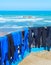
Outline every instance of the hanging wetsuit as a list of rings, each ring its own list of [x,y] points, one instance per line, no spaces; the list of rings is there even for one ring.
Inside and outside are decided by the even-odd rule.
[[[40,44],[41,32],[41,28],[34,28],[34,33],[35,37],[34,35],[35,39],[35,47],[36,47],[40,48]]]
[[[20,52],[18,54],[18,51],[22,51],[19,49],[21,49],[21,45],[20,47],[22,37],[21,36],[21,32],[19,31],[12,33],[12,35],[14,43],[15,49],[14,56],[14,60],[19,60],[19,56]],[[18,49],[18,47],[19,47],[19,48]]]
[[[34,45],[32,47],[36,46],[35,45],[35,37],[34,30],[34,26],[32,29],[32,40],[33,38],[32,42],[33,41],[32,45]]]
[[[25,50],[26,51],[28,51],[28,28],[25,28],[22,32],[22,40],[21,51],[21,55],[23,59],[24,57]]]
[[[13,40],[12,35],[13,34],[9,34],[7,35],[8,39],[8,60],[12,60],[10,61],[12,62],[14,55],[14,51],[15,49]]]
[[[28,38],[29,46],[29,52],[31,52],[31,44],[33,43],[32,34],[31,28],[29,28]]]
[[[38,47],[39,49],[41,45],[41,41],[40,43],[42,34],[42,28],[40,26],[38,29]]]
[[[28,52],[28,37],[29,29],[27,28],[26,27],[25,31],[24,40],[25,48]]]
[[[42,29],[41,27],[37,28],[39,27],[32,27],[33,37],[33,42],[35,46],[36,47],[40,48],[41,43],[40,42]]]
[[[46,49],[46,44],[47,32],[47,28],[43,27],[42,30],[42,48],[43,46],[45,51]]]
[[[20,45],[20,49],[22,60],[24,57],[25,47],[24,43],[24,39],[25,31],[22,31],[22,43]]]
[[[1,38],[1,55],[2,53],[1,58],[1,64],[3,65],[4,64],[5,65],[7,60],[8,60],[7,57],[8,59],[7,55],[8,51],[8,47],[7,36],[5,36]]]
[[[1,41],[0,43],[0,65],[1,65]]]
[[[46,42],[48,52],[49,50],[50,52],[51,42],[51,27],[48,27],[48,36]]]

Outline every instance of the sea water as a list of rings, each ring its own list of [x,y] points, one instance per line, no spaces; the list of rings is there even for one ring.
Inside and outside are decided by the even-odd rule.
[[[8,32],[17,30],[24,27],[30,27],[31,26],[37,27],[41,26],[39,27],[46,26],[51,26],[51,11],[0,11],[0,32]],[[29,18],[26,16],[31,16]],[[24,16],[24,17],[23,18],[23,16]]]

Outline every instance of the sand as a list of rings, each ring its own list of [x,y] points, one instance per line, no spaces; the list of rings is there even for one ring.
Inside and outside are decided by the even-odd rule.
[[[31,54],[24,59],[23,60],[23,61],[18,64],[21,65],[51,65],[51,50],[50,52],[46,51],[42,51],[42,52],[30,53]]]

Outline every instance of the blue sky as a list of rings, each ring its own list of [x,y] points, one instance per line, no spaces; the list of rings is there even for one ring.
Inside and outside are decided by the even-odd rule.
[[[51,10],[51,0],[0,0],[0,10]]]

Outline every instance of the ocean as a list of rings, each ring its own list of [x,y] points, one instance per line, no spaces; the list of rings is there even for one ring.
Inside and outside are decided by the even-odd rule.
[[[6,16],[15,15],[33,15],[38,16],[36,15],[43,16],[51,16],[51,11],[0,11],[0,15],[5,15],[3,16],[8,15]]]
[[[9,32],[19,30],[26,27],[40,27],[45,26],[43,27],[47,26],[51,26],[51,11],[0,11],[0,30],[1,34],[3,32]]]

